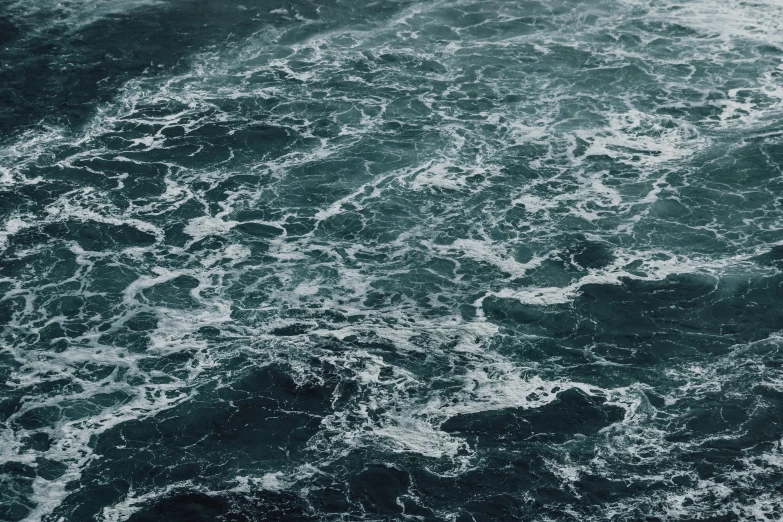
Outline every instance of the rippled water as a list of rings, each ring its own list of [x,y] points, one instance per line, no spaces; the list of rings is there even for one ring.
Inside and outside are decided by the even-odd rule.
[[[780,0],[417,1],[49,0],[0,2],[0,519],[40,521],[493,521],[780,520],[783,516],[783,5]]]

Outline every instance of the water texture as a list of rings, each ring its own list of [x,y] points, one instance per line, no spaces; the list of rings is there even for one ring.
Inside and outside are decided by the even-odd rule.
[[[252,521],[770,521],[783,519],[783,5],[780,0],[264,0],[0,0],[0,520],[49,522]]]

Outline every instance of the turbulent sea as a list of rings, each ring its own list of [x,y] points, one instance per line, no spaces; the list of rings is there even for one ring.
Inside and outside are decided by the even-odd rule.
[[[364,521],[778,521],[783,519],[783,2],[777,0],[0,0],[0,520],[49,522]]]

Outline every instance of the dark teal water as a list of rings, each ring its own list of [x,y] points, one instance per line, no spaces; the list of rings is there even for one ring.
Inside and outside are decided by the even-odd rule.
[[[770,521],[783,519],[783,9],[781,0],[427,1],[0,0],[0,519],[57,522],[236,521]]]

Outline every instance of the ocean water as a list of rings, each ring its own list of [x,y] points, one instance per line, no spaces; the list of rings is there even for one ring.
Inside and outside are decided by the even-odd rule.
[[[783,3],[779,0],[0,0],[0,520],[57,522],[250,521],[770,521],[783,519]]]

